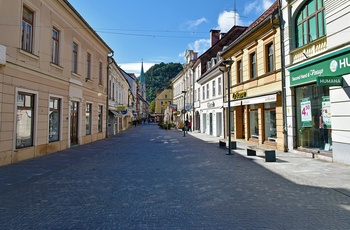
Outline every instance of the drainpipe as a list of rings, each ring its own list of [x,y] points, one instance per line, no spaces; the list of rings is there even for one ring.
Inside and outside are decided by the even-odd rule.
[[[114,52],[112,52],[111,56],[107,56],[107,85],[106,83],[107,89],[106,106],[106,110],[105,108],[106,114],[106,138],[108,138],[109,126],[108,128],[109,112],[109,88],[110,90],[109,81],[109,77],[110,69],[109,71],[110,64],[114,63],[113,62],[113,59],[112,59],[114,55]]]
[[[281,54],[281,65],[282,73],[281,71],[282,79],[282,99],[283,119],[283,125],[284,145],[284,152],[288,152],[288,136],[287,119],[287,115],[286,92],[285,65],[285,61],[284,56],[285,58],[284,39],[284,23],[282,11],[282,5],[281,0],[278,0],[278,10],[279,20],[280,34]],[[288,3],[289,5],[289,0]]]

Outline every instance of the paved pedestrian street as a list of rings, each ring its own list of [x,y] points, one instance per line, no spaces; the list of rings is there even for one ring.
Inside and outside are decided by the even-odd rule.
[[[286,172],[283,176],[269,169],[269,165],[288,165],[287,161],[263,162],[259,157],[249,158],[236,153],[232,156],[226,155],[228,149],[220,147],[217,142],[209,142],[188,134],[184,137],[182,132],[175,130],[162,130],[155,124],[144,124],[130,129],[113,137],[90,144],[72,148],[68,150],[7,166],[0,167],[0,229],[189,229],[350,229],[350,191],[295,182],[295,178],[289,179]],[[284,166],[283,170],[292,170],[292,168]]]

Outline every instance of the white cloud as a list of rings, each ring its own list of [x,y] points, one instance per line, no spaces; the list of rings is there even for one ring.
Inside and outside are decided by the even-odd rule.
[[[118,64],[125,72],[129,73],[133,73],[138,77],[140,75],[141,71],[141,63],[121,63],[123,64]],[[148,69],[154,65],[156,64],[154,63],[148,63],[144,62],[143,64],[144,70],[145,73]]]
[[[262,14],[260,13],[262,13],[270,7],[274,2],[273,0],[256,0],[246,5],[245,6],[244,15],[248,15],[252,13]]]
[[[207,22],[207,19],[203,17],[202,18],[192,21],[188,21],[186,24],[188,25],[188,29],[191,29],[198,26],[204,22]]]
[[[234,25],[234,24],[238,25],[242,25],[241,26],[245,24],[241,19],[239,14],[237,12],[231,11],[223,11],[218,17],[218,25],[217,29],[221,30],[222,32],[226,32],[231,29]]]
[[[189,44],[188,47],[189,49],[199,53],[199,55],[205,52],[210,46],[210,39],[199,39],[194,42]]]

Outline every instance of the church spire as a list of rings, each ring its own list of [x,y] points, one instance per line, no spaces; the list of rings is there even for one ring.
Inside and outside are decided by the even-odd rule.
[[[145,83],[145,77],[143,65],[143,61],[142,60],[141,67],[141,73],[139,78],[140,82],[141,83]]]

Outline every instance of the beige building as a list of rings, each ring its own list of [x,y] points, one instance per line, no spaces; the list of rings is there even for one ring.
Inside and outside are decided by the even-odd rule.
[[[72,6],[65,0],[25,0],[23,1],[2,1],[0,9],[0,31],[7,31],[0,36],[0,87],[0,165],[4,165],[66,149],[75,145],[80,145],[106,137],[107,85],[107,56],[113,52],[109,46],[102,40]]]
[[[232,138],[250,142],[254,144],[283,150],[285,141],[283,126],[282,87],[280,36],[279,24],[277,15],[278,11],[278,6],[277,1],[245,30],[245,32],[225,49],[222,54],[223,59],[233,60],[233,64],[228,68],[231,79],[230,93],[231,105],[231,116],[234,123],[231,129]]]

